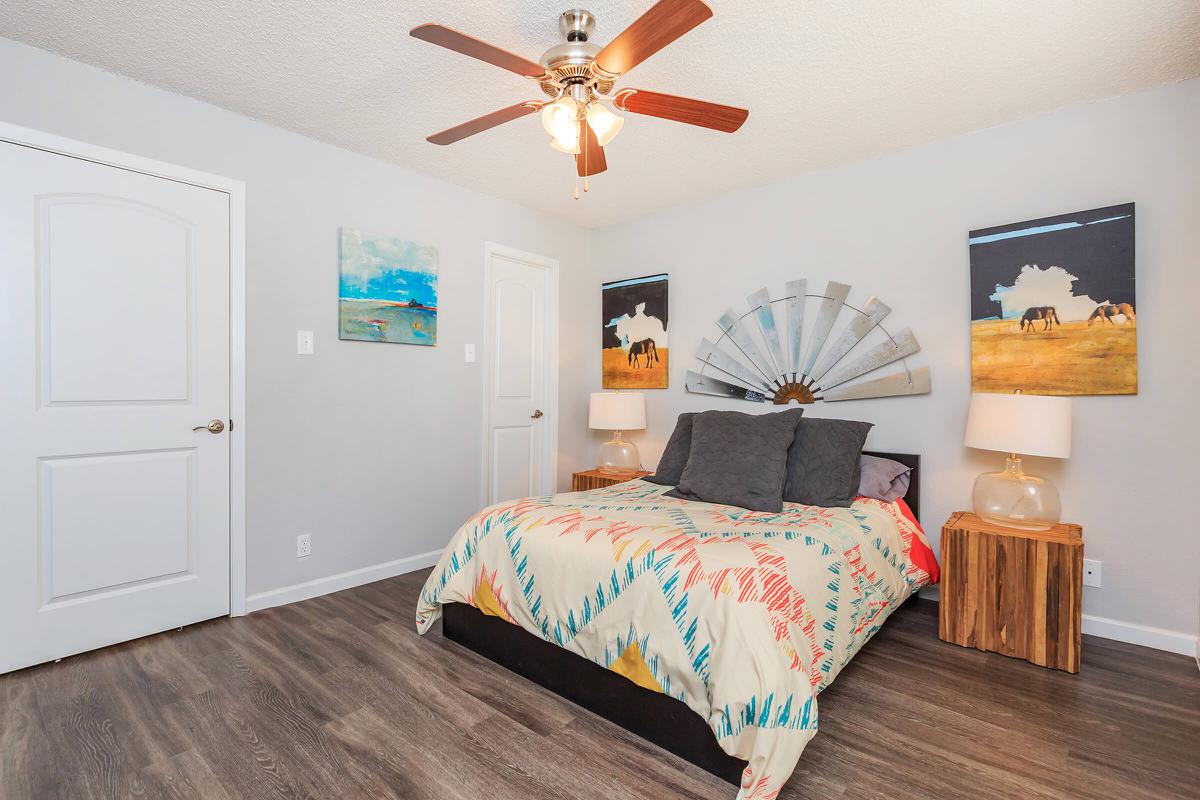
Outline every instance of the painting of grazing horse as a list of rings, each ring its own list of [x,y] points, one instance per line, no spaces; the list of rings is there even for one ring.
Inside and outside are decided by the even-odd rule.
[[[655,342],[653,338],[648,338],[633,343],[630,347],[628,358],[629,365],[636,369],[640,367],[640,357],[644,356],[646,360],[645,366],[648,368],[652,366],[654,362],[658,362],[659,358]]]
[[[1034,332],[1034,323],[1039,320],[1044,322],[1043,331],[1047,331],[1051,329],[1054,324],[1061,325],[1054,306],[1046,306],[1044,307],[1031,307],[1026,310],[1021,320],[1020,325],[1021,329],[1027,332]]]
[[[1101,304],[1093,311],[1088,320],[1088,325],[1090,328],[1098,318],[1102,323],[1105,321],[1112,325],[1116,326],[1111,317],[1122,314],[1125,318],[1125,324],[1135,323],[1136,319],[1132,305],[1127,303],[1121,303],[1119,304]]]

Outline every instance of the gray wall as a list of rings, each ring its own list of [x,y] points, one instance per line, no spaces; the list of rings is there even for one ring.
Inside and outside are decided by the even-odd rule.
[[[1194,495],[1200,435],[1195,413],[1200,390],[1200,145],[1200,79],[1064,110],[875,159],[710,199],[591,233],[592,278],[579,297],[563,296],[577,324],[565,337],[588,343],[580,358],[567,362],[561,384],[577,391],[563,403],[583,408],[587,393],[599,389],[599,282],[662,271],[670,272],[670,390],[648,392],[649,429],[639,437],[645,462],[653,465],[680,411],[718,408],[771,411],[750,403],[686,394],[683,380],[701,336],[713,336],[718,315],[764,284],[781,293],[785,279],[837,280],[853,284],[852,303],[874,293],[893,308],[889,327],[912,326],[924,349],[912,362],[932,365],[934,388],[930,396],[816,405],[805,413],[873,421],[871,448],[922,453],[924,466],[923,521],[936,547],[941,524],[954,509],[969,508],[972,482],[977,473],[1002,467],[1002,455],[964,449],[961,441],[970,388],[967,232],[972,229],[1131,201],[1137,202],[1137,279],[1140,392],[1137,396],[1076,398],[1074,453],[1069,461],[1028,459],[1027,469],[1054,477],[1062,491],[1065,518],[1083,524],[1087,556],[1104,560],[1104,587],[1085,589],[1084,613],[1195,635],[1200,594],[1200,541]],[[587,463],[598,438],[573,423],[560,433],[566,473],[572,459]]]
[[[479,508],[482,385],[480,365],[463,363],[463,343],[482,341],[484,242],[489,240],[561,260],[563,292],[571,291],[585,233],[563,220],[428,178],[0,38],[0,120],[246,181],[247,189],[247,583],[252,594],[442,548],[459,525]],[[337,232],[340,225],[358,226],[437,245],[440,251],[439,342],[436,348],[337,341]],[[296,329],[315,330],[315,356],[295,356]],[[295,559],[295,535],[313,534],[313,555]]]

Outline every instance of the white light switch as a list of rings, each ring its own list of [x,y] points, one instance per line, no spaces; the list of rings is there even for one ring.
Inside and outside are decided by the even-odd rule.
[[[474,363],[476,360],[475,344],[464,344],[464,359],[465,363]]]
[[[312,331],[299,330],[297,333],[297,354],[306,355],[311,355],[314,351],[314,336]]]

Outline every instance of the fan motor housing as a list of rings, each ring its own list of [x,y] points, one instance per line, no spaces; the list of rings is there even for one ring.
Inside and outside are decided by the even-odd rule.
[[[581,41],[587,41],[595,26],[595,15],[586,9],[574,8],[563,12],[559,19],[559,29],[568,42]]]
[[[609,80],[599,80],[590,72],[589,67],[602,48],[588,41],[595,26],[595,15],[584,9],[569,9],[559,16],[559,28],[566,41],[552,47],[541,56],[539,62],[547,71],[547,79],[541,82],[541,87],[546,94],[553,97],[559,94],[562,86],[582,83],[591,84],[596,91],[605,94],[611,91],[613,82]]]

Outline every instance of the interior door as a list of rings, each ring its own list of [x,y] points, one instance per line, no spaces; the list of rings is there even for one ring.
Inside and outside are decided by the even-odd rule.
[[[229,206],[225,193],[0,141],[0,496],[0,673],[229,613]]]
[[[502,255],[492,254],[490,262],[489,300],[490,329],[488,338],[489,358],[487,500],[488,504],[520,497],[551,492],[553,478],[548,453],[550,442],[549,427],[558,424],[551,417],[548,400],[549,370],[554,369],[547,347],[549,304],[553,299],[548,292],[549,274],[546,268]]]

